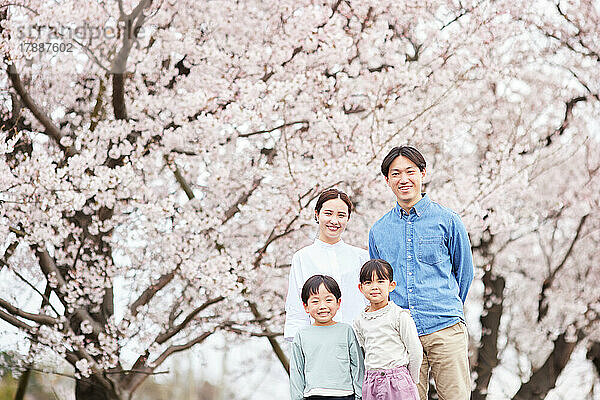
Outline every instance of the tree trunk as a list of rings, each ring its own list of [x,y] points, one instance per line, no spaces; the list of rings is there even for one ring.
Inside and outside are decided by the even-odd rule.
[[[76,400],[124,400],[112,389],[107,389],[105,382],[98,382],[97,379],[92,376],[91,377],[76,380],[75,395]]]
[[[554,343],[553,349],[542,366],[534,372],[529,381],[523,384],[512,400],[544,400],[549,391],[555,387],[556,380],[568,362],[573,351],[579,341],[583,336],[581,332],[577,332],[577,340],[574,342],[566,342],[564,333],[558,336]]]
[[[476,386],[472,396],[473,400],[486,400],[488,387],[494,369],[498,363],[498,350],[497,346],[499,326],[503,311],[503,300],[505,281],[503,277],[493,275],[491,266],[489,266],[482,279],[485,287],[483,300],[484,306],[484,311],[480,318],[482,329],[481,344],[478,352],[476,364],[474,369],[477,375],[476,382]]]
[[[588,359],[592,362],[595,368],[597,374],[600,376],[600,342],[593,342],[588,351],[586,355]]]
[[[14,400],[23,400],[26,392],[29,380],[31,373],[31,369],[27,368],[21,375],[19,379],[18,384],[17,392],[16,392]]]

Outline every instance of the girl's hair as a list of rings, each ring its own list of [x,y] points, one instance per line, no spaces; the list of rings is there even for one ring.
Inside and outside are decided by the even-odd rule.
[[[314,275],[307,279],[302,288],[301,297],[303,304],[308,304],[308,300],[310,296],[318,294],[319,288],[323,284],[326,290],[334,295],[337,302],[341,297],[341,292],[339,287],[335,279],[330,276],[317,274],[319,275]]]
[[[374,273],[375,273],[378,279],[386,279],[393,282],[393,270],[390,264],[386,261],[382,259],[373,259],[366,262],[362,267],[360,271],[360,277],[359,279],[361,284],[367,281],[371,281]]]
[[[418,167],[421,172],[425,170],[426,166],[426,162],[423,156],[416,148],[409,146],[401,146],[392,148],[388,154],[384,158],[381,165],[381,172],[387,179],[388,175],[390,166],[393,161],[398,157],[403,156],[407,158],[411,161]]]
[[[338,198],[342,200],[348,207],[348,216],[349,218],[352,210],[352,203],[349,198],[347,194],[334,188],[325,190],[321,193],[319,197],[315,206],[315,210],[318,215],[322,207],[325,202],[329,200]]]

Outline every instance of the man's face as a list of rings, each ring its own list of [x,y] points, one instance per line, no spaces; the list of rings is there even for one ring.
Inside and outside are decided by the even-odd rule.
[[[419,201],[422,197],[422,183],[426,174],[426,170],[420,171],[416,164],[404,156],[399,156],[391,163],[386,181],[396,196],[399,204],[403,207],[411,207]]]

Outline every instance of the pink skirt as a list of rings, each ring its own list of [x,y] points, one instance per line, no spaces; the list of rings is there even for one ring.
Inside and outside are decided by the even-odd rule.
[[[418,390],[406,366],[402,366],[391,369],[381,370],[367,370],[363,384],[362,391],[362,396],[363,400],[419,400]]]

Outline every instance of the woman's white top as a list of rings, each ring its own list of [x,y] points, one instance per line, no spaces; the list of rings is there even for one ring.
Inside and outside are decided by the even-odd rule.
[[[419,382],[419,373],[423,356],[423,349],[417,331],[415,323],[408,310],[402,309],[391,301],[384,308],[371,312],[363,311],[354,322],[353,326],[359,343],[365,352],[365,370],[390,369],[406,365],[415,384]]]
[[[360,268],[369,258],[368,251],[345,243],[341,240],[334,244],[328,244],[316,238],[314,243],[297,251],[293,256],[289,277],[289,283],[285,309],[286,315],[284,330],[284,338],[289,341],[293,340],[296,333],[300,328],[311,324],[311,319],[304,309],[301,299],[301,291],[306,280],[316,274],[328,275],[334,278],[338,284],[342,293],[341,306],[334,318],[335,321],[351,324],[354,318],[359,315],[368,303],[358,288]]]

